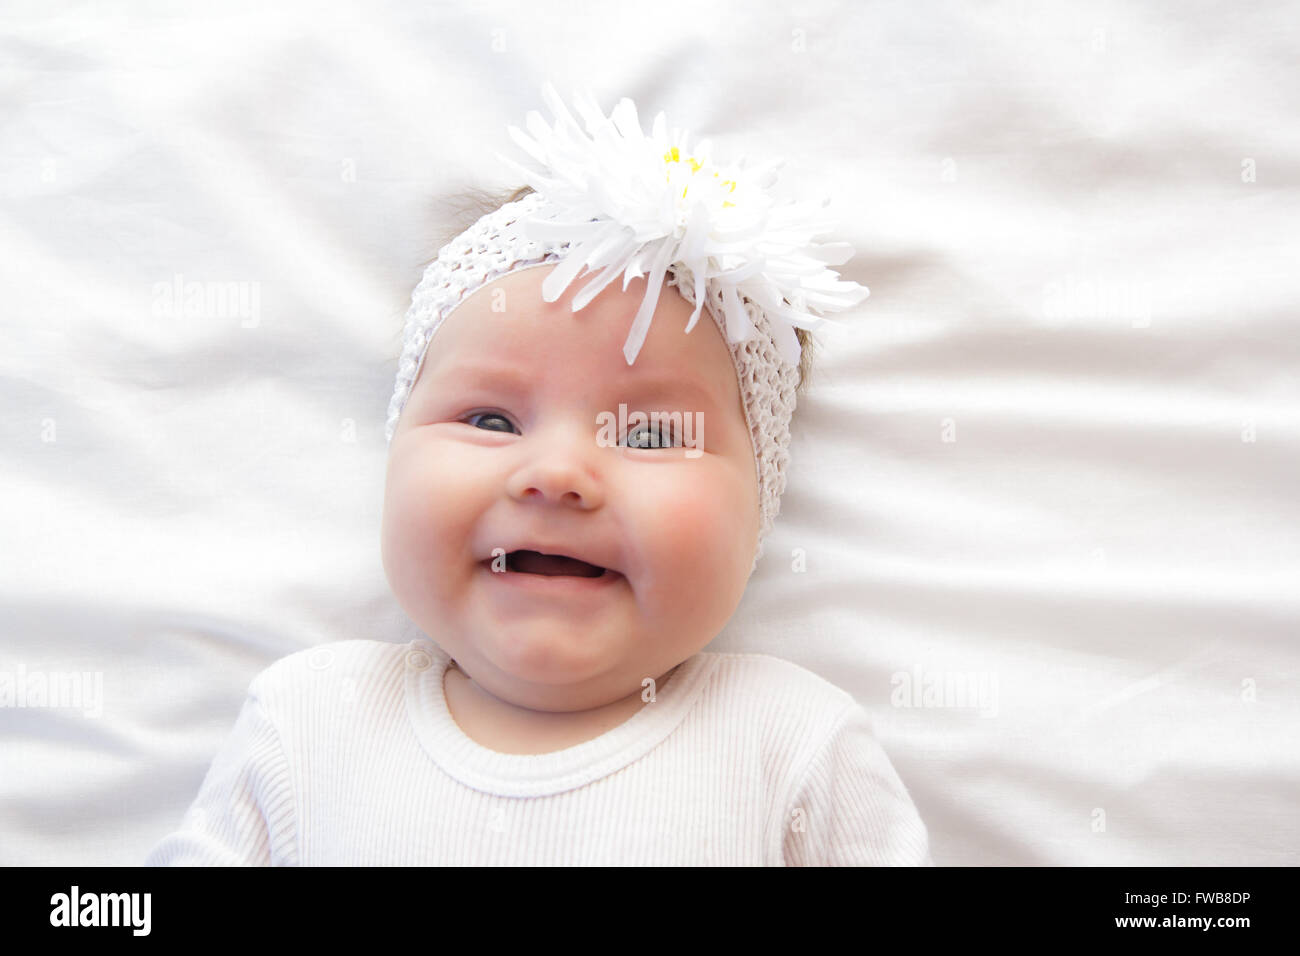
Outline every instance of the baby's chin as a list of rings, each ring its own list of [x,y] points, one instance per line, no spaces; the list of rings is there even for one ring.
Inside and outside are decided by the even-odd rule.
[[[547,688],[571,687],[608,678],[625,670],[636,662],[624,648],[611,646],[611,642],[584,630],[579,626],[566,626],[557,622],[514,628],[508,637],[498,634],[479,635],[475,647],[484,664],[504,680],[526,687]]]
[[[484,627],[475,627],[445,648],[465,674],[501,698],[521,706],[548,709],[582,709],[573,703],[593,695],[611,699],[629,694],[640,687],[643,677],[656,677],[652,665],[626,637],[625,628],[618,634],[607,634],[583,627],[581,622],[556,618],[529,623],[518,623],[507,631]]]

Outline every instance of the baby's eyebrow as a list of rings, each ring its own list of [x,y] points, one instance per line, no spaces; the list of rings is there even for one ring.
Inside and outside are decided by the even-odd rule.
[[[467,386],[488,387],[503,387],[515,393],[525,393],[533,383],[532,377],[514,365],[488,365],[473,363],[461,363],[448,369],[436,378],[437,384],[443,387]],[[650,400],[688,396],[698,402],[716,408],[716,400],[711,390],[692,379],[656,377],[648,373],[609,385],[612,399],[631,394]]]
[[[435,378],[436,384],[444,386],[458,385],[463,387],[472,385],[479,386],[502,385],[517,391],[525,391],[531,383],[531,377],[515,366],[507,365],[486,365],[461,363],[453,366]]]

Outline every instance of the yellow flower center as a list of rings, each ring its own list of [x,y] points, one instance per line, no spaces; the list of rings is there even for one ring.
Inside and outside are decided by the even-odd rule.
[[[682,159],[678,147],[673,146],[663,156],[665,164],[672,163],[680,163]],[[692,176],[705,165],[694,156],[688,156],[685,161],[690,164]],[[734,192],[736,184],[733,180],[728,179],[721,181],[720,185],[727,188],[729,192]],[[736,204],[729,201],[723,201],[723,208],[732,207]],[[683,188],[682,198],[686,197],[689,188],[689,184]],[[671,181],[671,173],[666,171],[665,176],[666,180]],[[716,170],[712,174],[715,179],[719,174]]]

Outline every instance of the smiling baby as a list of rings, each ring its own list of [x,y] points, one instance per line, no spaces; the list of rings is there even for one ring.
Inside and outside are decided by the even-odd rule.
[[[256,675],[235,726],[180,828],[152,849],[150,865],[930,865],[927,830],[855,698],[814,673],[770,655],[704,652],[736,611],[780,505],[795,395],[806,371],[811,313],[846,308],[866,294],[823,266],[848,258],[841,247],[807,241],[824,228],[769,200],[770,169],[724,168],[659,119],[646,137],[627,99],[606,119],[590,98],[577,103],[587,136],[549,87],[542,93],[558,117],[553,130],[531,113],[529,136],[511,130],[544,171],[523,170],[531,189],[484,216],[442,250],[414,292],[388,425],[389,451],[382,530],[382,561],[393,593],[423,636],[408,643],[349,640],[293,654]]]

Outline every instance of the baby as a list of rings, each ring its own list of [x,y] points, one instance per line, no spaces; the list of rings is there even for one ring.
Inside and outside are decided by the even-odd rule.
[[[382,562],[395,597],[424,635],[408,644],[363,640],[329,644],[282,658],[253,679],[233,733],[214,761],[181,828],[153,847],[149,865],[930,865],[927,830],[855,698],[808,670],[768,655],[703,652],[736,610],[779,506],[796,390],[807,371],[809,307],[827,311],[861,300],[866,290],[807,263],[844,261],[843,248],[811,247],[792,220],[766,200],[764,171],[713,168],[704,143],[689,155],[679,134],[667,138],[661,114],[646,138],[627,99],[606,119],[592,101],[579,101],[588,139],[549,87],[542,93],[559,118],[553,131],[530,113],[532,139],[511,131],[547,169],[512,199],[445,246],[414,292],[388,425],[389,451],[382,531]],[[794,235],[803,257],[781,249]]]

